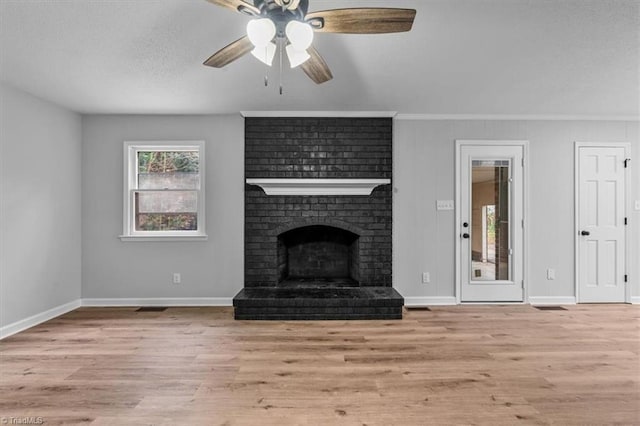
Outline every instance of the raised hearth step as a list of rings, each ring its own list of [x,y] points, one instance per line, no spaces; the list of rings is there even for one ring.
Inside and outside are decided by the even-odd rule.
[[[296,288],[313,287],[317,288],[338,287],[359,287],[360,285],[358,281],[350,278],[303,278],[291,277],[282,281],[278,284],[278,288]]]
[[[390,287],[341,287],[329,288],[305,287],[266,287],[246,288],[240,291],[233,300],[235,311],[235,318],[243,320],[317,320],[382,319],[401,319],[404,300],[396,290]]]

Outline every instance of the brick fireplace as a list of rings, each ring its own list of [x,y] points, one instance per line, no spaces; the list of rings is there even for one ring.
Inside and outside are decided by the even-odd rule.
[[[245,287],[234,299],[236,319],[304,319],[401,318],[402,298],[392,287],[391,247],[392,219],[391,181],[392,171],[392,120],[386,118],[245,118]]]

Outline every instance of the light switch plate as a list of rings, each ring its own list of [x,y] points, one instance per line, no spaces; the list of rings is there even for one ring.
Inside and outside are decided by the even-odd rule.
[[[454,201],[452,200],[437,200],[437,210],[454,210]]]

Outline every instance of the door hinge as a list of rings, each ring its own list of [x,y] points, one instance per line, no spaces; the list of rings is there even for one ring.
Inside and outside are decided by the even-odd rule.
[[[524,280],[522,280],[521,283],[521,288],[525,289],[524,288]]]
[[[522,167],[525,167],[525,161],[524,156],[521,160]]]
[[[626,216],[624,219],[624,225],[628,225],[628,219]]]
[[[624,276],[624,282],[627,283],[628,281],[628,276],[626,273]]]
[[[523,218],[521,221],[521,225],[523,229],[525,226],[525,222]]]
[[[628,168],[628,164],[631,160],[632,159],[628,158],[624,160],[624,168]]]

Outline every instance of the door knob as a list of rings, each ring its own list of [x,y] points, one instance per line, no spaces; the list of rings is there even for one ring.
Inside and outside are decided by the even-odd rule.
[[[463,233],[462,236],[463,238],[467,239],[471,236],[467,233]]]
[[[581,230],[581,235],[584,236],[589,236],[590,234],[590,232],[588,231],[583,230],[582,232]]]

